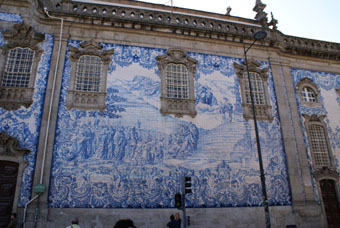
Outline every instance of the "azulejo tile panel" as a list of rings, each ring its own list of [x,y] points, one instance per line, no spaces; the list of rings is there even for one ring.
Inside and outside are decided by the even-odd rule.
[[[4,45],[5,41],[1,32],[0,33],[0,46]]]
[[[53,35],[45,34],[45,41],[40,44],[40,47],[43,51],[38,67],[36,79],[34,87],[33,103],[29,108],[21,107],[20,109],[13,111],[8,111],[0,108],[0,131],[4,131],[10,135],[18,139],[20,147],[29,149],[31,152],[24,157],[28,161],[28,165],[25,169],[22,180],[22,185],[19,203],[19,206],[23,206],[29,201],[31,193],[33,175],[34,171],[37,149],[42,116],[42,112],[44,99],[49,71],[54,41]],[[0,43],[4,44],[0,38]]]
[[[4,21],[11,22],[19,23],[22,22],[22,18],[19,14],[15,14],[9,13],[0,12],[0,21]]]
[[[187,117],[177,118],[170,115],[162,116],[160,112],[160,77],[155,58],[167,52],[162,49],[103,43],[105,49],[114,49],[107,82],[106,110],[102,112],[96,111],[86,111],[75,109],[68,110],[65,106],[70,75],[70,61],[67,53],[63,76],[61,96],[59,107],[51,176],[49,201],[50,207],[109,208],[163,208],[174,207],[174,195],[181,190],[180,182],[183,175],[191,176],[193,181],[193,193],[188,195],[186,202],[189,207],[257,206],[262,204],[262,198],[253,121],[243,121],[239,84],[233,68],[233,62],[241,62],[240,59],[196,53],[187,54],[198,61],[195,77],[195,90],[197,114],[195,118]],[[270,74],[270,93],[274,119],[271,123],[263,121],[259,123],[266,174],[269,199],[271,205],[289,205],[291,200],[280,125],[272,79]],[[80,41],[69,41],[69,46],[79,47]],[[268,63],[263,62],[261,67],[267,67]]]
[[[338,162],[340,158],[340,121],[339,117],[340,109],[340,103],[339,96],[336,90],[340,88],[340,74],[312,71],[300,69],[291,69],[291,73],[295,90],[296,99],[300,115],[301,124],[304,134],[304,139],[307,150],[308,159],[311,170],[311,173],[313,173],[312,159],[305,127],[303,123],[303,119],[302,114],[321,116],[324,115],[326,116],[325,121],[327,125],[329,138],[333,155],[335,159],[337,171],[340,172],[340,168]],[[304,78],[311,79],[320,91],[320,98],[321,106],[313,107],[309,107],[305,105],[301,104],[297,90],[297,83]],[[314,179],[313,181],[315,197],[318,201],[319,199]]]

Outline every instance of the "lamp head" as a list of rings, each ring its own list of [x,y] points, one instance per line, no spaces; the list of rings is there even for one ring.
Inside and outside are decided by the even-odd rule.
[[[264,39],[267,35],[267,32],[265,31],[259,30],[261,31],[256,31],[253,36],[255,40],[260,40]]]

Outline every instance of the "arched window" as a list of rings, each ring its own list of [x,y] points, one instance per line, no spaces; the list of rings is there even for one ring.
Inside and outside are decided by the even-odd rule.
[[[320,100],[320,92],[317,87],[310,78],[302,78],[297,84],[297,89],[299,97],[299,99],[302,105],[313,107],[320,105],[321,105]]]
[[[187,56],[183,50],[179,49],[169,49],[167,53],[164,55],[156,57],[158,66],[160,71],[161,81],[161,107],[160,111],[163,115],[172,114],[176,116],[180,117],[184,115],[189,115],[193,117],[196,115],[195,101],[194,86],[194,77],[196,66],[197,61]]]

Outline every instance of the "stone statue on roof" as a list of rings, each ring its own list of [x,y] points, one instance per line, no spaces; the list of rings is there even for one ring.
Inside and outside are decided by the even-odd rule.
[[[253,11],[257,12],[255,19],[260,22],[263,27],[267,28],[268,26],[268,21],[267,14],[264,10],[266,6],[266,4],[263,4],[261,0],[256,0],[256,3],[253,9]]]
[[[229,16],[230,16],[230,13],[232,9],[229,5],[227,8],[227,10],[226,15]]]
[[[268,25],[268,26],[272,26],[273,31],[274,30],[277,30],[278,26],[277,28],[278,20],[275,19],[272,12],[271,13],[271,20]]]

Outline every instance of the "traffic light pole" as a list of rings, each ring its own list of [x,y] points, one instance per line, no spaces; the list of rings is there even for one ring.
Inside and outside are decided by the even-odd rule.
[[[182,227],[185,228],[187,227],[186,216],[185,198],[186,192],[185,193],[186,188],[185,183],[185,176],[183,176],[182,179],[181,183],[182,185],[182,208],[181,206],[182,214],[182,219],[183,223]]]
[[[186,194],[191,193],[192,193],[192,188],[191,177],[189,176],[182,176],[181,179],[180,183],[181,185],[181,193],[176,193],[175,196],[175,207],[180,210],[182,210],[182,219],[183,223],[182,228],[185,228],[190,225],[189,218],[188,219],[186,215],[185,198]]]

